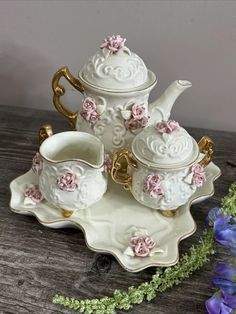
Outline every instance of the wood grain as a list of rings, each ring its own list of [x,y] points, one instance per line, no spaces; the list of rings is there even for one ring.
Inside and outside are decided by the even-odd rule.
[[[80,230],[72,229],[53,230],[40,225],[35,218],[12,213],[9,209],[9,202],[10,198],[9,185],[10,181],[27,171],[30,167],[32,157],[38,148],[38,129],[44,123],[51,123],[56,132],[68,129],[68,125],[58,113],[39,110],[32,110],[13,107],[0,106],[0,217],[0,313],[9,314],[40,314],[73,313],[57,305],[52,304],[51,299],[57,293],[78,298],[100,297],[111,294],[116,289],[125,289],[131,285],[137,285],[144,281],[148,281],[156,268],[151,268],[136,274],[129,273],[122,269],[112,256],[100,254],[91,251],[86,247],[83,234]],[[211,262],[179,286],[160,294],[151,302],[145,302],[129,312],[138,314],[143,313],[176,314],[205,313],[204,302],[212,293],[210,282],[214,265],[218,260],[230,261],[231,257],[224,248],[220,247],[218,253]],[[201,136],[206,134],[213,138],[216,145],[215,162],[222,170],[222,175],[215,185],[215,195],[202,203],[192,206],[192,213],[197,223],[198,228],[195,234],[181,243],[180,248],[181,252],[186,251],[192,244],[197,242],[202,233],[204,226],[204,220],[209,209],[218,205],[222,196],[226,194],[231,183],[236,180],[236,137],[234,133],[188,128],[189,132],[198,140]]]

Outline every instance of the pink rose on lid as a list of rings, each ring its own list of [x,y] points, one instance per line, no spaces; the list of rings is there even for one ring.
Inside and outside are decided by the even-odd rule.
[[[33,158],[32,161],[32,169],[34,173],[39,174],[41,172],[43,165],[43,160],[40,154],[37,152]]]
[[[103,42],[100,47],[101,48],[105,48],[109,49],[112,53],[116,53],[123,48],[126,41],[126,38],[123,38],[119,35],[111,35],[113,36],[109,36],[103,40]]]
[[[151,174],[150,176],[149,174],[144,182],[143,186],[143,190],[145,193],[149,193],[149,195],[153,198],[159,198],[157,197],[163,194],[163,192],[161,188],[161,181],[158,175]]]
[[[29,197],[34,203],[40,203],[43,199],[43,197],[38,187],[39,186],[32,186],[34,187],[27,188],[24,193],[24,194],[25,197]]]
[[[88,97],[84,100],[83,104],[82,109],[80,112],[80,114],[84,119],[92,124],[94,124],[100,119],[100,115],[96,110],[96,105],[94,99]]]
[[[134,130],[138,129],[143,128],[146,126],[147,126],[149,117],[147,116],[146,111],[144,106],[136,104],[133,104],[131,110],[131,117],[125,121],[125,127],[130,130]]]
[[[152,238],[150,236],[146,235],[139,235],[141,236],[136,236],[132,237],[130,243],[134,253],[134,255],[141,257],[145,257],[150,255],[150,251],[153,249],[156,244]]]
[[[200,187],[201,187],[206,180],[206,177],[204,169],[199,163],[197,163],[193,165],[191,169],[192,173],[193,173],[192,182],[195,186]]]
[[[179,130],[180,127],[178,122],[174,121],[175,120],[171,120],[165,121],[163,120],[155,125],[157,126],[155,127],[158,132],[163,134],[164,133],[170,134],[175,131]]]
[[[57,185],[61,190],[69,192],[73,192],[78,188],[78,184],[76,182],[76,175],[70,172],[67,172],[61,176],[57,179]]]

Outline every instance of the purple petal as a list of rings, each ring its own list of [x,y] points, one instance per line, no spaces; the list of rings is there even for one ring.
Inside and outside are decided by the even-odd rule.
[[[222,212],[221,214],[222,209],[218,207],[214,207],[216,208],[213,208],[210,210],[206,219],[207,224],[212,225],[213,225],[215,221],[218,217],[218,216],[222,214]]]
[[[218,265],[217,263],[215,270],[220,276],[220,277],[233,281],[236,281],[236,279],[234,280],[234,279],[236,275],[236,268],[231,265],[223,263],[219,263]]]
[[[223,302],[220,306],[220,314],[233,314],[233,309],[225,304]]]
[[[230,242],[234,243],[234,241],[236,246],[236,229],[234,230],[231,229],[229,225],[228,229],[227,227],[223,230],[217,231],[216,229],[215,234],[215,240],[220,243],[227,246]]]
[[[235,309],[236,309],[236,296],[231,295],[226,293],[227,292],[223,292],[224,299],[224,303],[228,305],[230,308]]]
[[[220,277],[218,276],[214,276],[212,279],[212,285],[213,287],[221,289],[221,290],[230,294],[232,294],[236,292],[236,282],[231,281]]]
[[[209,314],[221,314],[221,305],[223,301],[223,299],[221,297],[219,292],[217,292],[209,299],[205,302],[205,305],[207,310]]]

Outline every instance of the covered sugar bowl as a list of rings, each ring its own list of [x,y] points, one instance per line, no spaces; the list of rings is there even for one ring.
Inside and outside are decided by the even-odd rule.
[[[186,203],[196,190],[197,188],[202,186],[206,180],[204,168],[211,160],[214,148],[214,144],[210,138],[205,135],[198,143],[189,135],[187,131],[176,122],[172,120],[158,122],[156,125],[150,126],[134,137],[130,147],[121,149],[113,155],[113,161],[111,174],[114,181],[123,185],[125,189],[129,190],[137,201],[146,206],[161,211],[164,216],[173,216],[177,208]]]

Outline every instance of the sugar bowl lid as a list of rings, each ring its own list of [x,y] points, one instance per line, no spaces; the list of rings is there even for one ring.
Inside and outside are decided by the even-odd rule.
[[[132,152],[136,159],[145,165],[156,168],[176,168],[190,164],[196,160],[199,154],[199,148],[197,142],[189,135],[187,131],[183,128],[175,120],[171,120],[167,121],[162,121],[146,128],[136,136],[132,142],[131,147]]]
[[[133,90],[141,86],[144,88],[156,83],[156,78],[155,74],[147,69],[142,59],[136,54],[130,51],[125,45],[126,39],[121,37],[120,35],[113,35],[104,39],[99,51],[96,52],[82,68],[79,73],[79,77],[83,82],[96,87],[108,90],[116,90],[120,91],[129,90]]]

